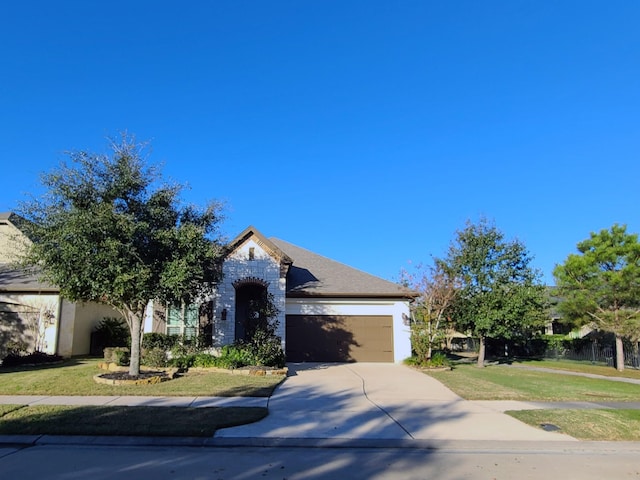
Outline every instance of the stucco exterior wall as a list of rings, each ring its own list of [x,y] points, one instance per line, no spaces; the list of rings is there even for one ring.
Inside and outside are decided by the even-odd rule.
[[[122,318],[120,314],[111,308],[105,305],[94,303],[77,303],[75,310],[75,319],[73,331],[73,339],[71,355],[86,355],[90,353],[90,339],[93,329],[106,317],[111,317]]]
[[[76,308],[76,304],[72,302],[62,299],[59,317],[57,354],[66,357],[70,357],[73,353],[74,327]]]
[[[22,251],[29,242],[29,240],[21,232],[21,231],[8,221],[0,221],[0,263],[4,263],[7,264],[15,262],[18,258],[18,254]]]
[[[236,290],[233,282],[242,282],[243,280],[258,279],[264,282],[267,286],[267,292],[272,295],[274,303],[279,313],[277,335],[282,338],[283,348],[285,344],[285,307],[286,279],[281,277],[281,269],[280,262],[271,256],[253,239],[249,239],[226,258],[223,264],[223,278],[214,295],[214,319],[213,340],[214,346],[221,346],[233,343],[235,338]]]
[[[55,294],[7,293],[1,293],[0,298],[0,309],[2,316],[0,323],[0,356],[4,356],[5,347],[11,342],[25,342],[30,350],[36,349],[43,352],[51,354],[56,353],[57,329],[59,321],[60,299],[59,295]]]
[[[410,329],[408,321],[410,315],[408,302],[400,300],[368,299],[356,299],[324,298],[320,299],[310,298],[291,298],[286,300],[286,315],[342,315],[347,316],[352,315],[393,316],[394,362],[399,363],[411,356]]]

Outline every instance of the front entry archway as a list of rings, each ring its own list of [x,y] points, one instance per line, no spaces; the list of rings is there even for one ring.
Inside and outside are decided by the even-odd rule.
[[[265,314],[268,300],[266,285],[259,283],[249,283],[236,286],[235,331],[235,341],[250,341],[255,333],[257,329],[265,326],[268,320]]]

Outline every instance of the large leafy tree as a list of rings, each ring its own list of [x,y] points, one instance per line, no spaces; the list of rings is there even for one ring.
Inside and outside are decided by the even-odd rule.
[[[557,265],[554,273],[561,300],[558,308],[565,318],[577,325],[591,324],[599,329],[614,333],[616,340],[616,366],[621,372],[624,368],[623,337],[637,338],[640,327],[640,247],[637,234],[627,233],[626,226],[614,224],[611,228],[591,233],[589,238],[577,244],[578,253],[570,254],[562,265]]]
[[[539,282],[540,273],[531,266],[532,258],[523,244],[517,240],[506,240],[503,233],[483,218],[477,223],[468,222],[465,228],[457,232],[449,248],[446,258],[441,260],[444,267],[456,279],[459,289],[452,307],[454,321],[458,330],[470,332],[479,339],[480,347],[477,365],[483,367],[485,358],[485,342],[487,338],[509,339],[529,334],[543,327],[546,321],[546,303],[545,288]]]
[[[110,154],[95,154],[81,151],[68,153],[69,160],[40,178],[47,193],[22,203],[20,212],[28,221],[24,227],[33,241],[23,260],[28,265],[35,265],[46,279],[59,287],[62,295],[72,301],[90,301],[108,305],[120,313],[127,322],[131,335],[131,352],[130,375],[139,375],[142,325],[146,308],[151,299],[172,302],[192,302],[208,293],[219,276],[218,260],[222,249],[216,236],[220,207],[214,202],[203,208],[181,205],[179,197],[182,187],[163,183],[157,168],[146,163],[146,147],[125,134],[120,139],[110,141]]]

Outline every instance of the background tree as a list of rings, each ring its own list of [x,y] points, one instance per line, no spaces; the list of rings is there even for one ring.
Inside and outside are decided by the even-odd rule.
[[[562,301],[558,308],[565,318],[577,325],[591,324],[599,329],[614,333],[616,341],[616,366],[621,372],[624,368],[624,356],[623,337],[637,338],[640,321],[640,247],[637,234],[626,233],[626,227],[615,224],[608,230],[604,229],[597,233],[591,233],[589,238],[577,244],[578,254],[570,254],[562,265],[557,265],[554,274]]]
[[[221,252],[220,243],[215,236],[220,217],[218,204],[212,203],[201,209],[190,206],[180,206],[179,195],[182,187],[163,183],[156,168],[145,164],[145,145],[136,143],[134,138],[124,134],[120,140],[110,142],[110,155],[98,155],[86,152],[72,152],[68,154],[70,163],[62,162],[58,168],[42,175],[41,181],[46,190],[44,196],[23,202],[20,213],[29,221],[24,226],[33,242],[22,261],[28,265],[37,265],[45,279],[58,286],[62,295],[72,301],[90,301],[108,305],[120,313],[128,325],[131,335],[130,375],[139,375],[142,324],[146,308],[151,300],[181,303],[194,301],[210,292],[213,284],[219,277],[218,259]]]
[[[469,221],[463,230],[458,231],[442,263],[459,284],[459,291],[452,306],[453,319],[458,330],[470,332],[479,339],[478,367],[484,366],[486,338],[512,339],[517,336],[528,335],[532,332],[543,327],[547,321],[545,288],[539,282],[540,273],[530,266],[531,258],[524,245],[516,240],[508,241],[504,239],[504,234],[494,226],[483,219],[475,225]]]
[[[415,273],[401,271],[401,283],[420,294],[412,304],[413,321],[411,334],[412,338],[412,346],[421,363],[428,363],[431,359],[434,348],[438,348],[447,335],[448,323],[447,313],[457,293],[455,278],[449,274],[442,263],[436,261],[433,265],[426,267],[418,266]]]

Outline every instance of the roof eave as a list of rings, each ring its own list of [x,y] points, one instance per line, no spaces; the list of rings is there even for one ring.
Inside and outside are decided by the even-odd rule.
[[[243,243],[251,237],[254,236],[270,251],[270,253],[277,257],[281,264],[288,265],[292,265],[293,260],[274,244],[257,230],[254,226],[250,225],[226,246],[225,256],[227,256]]]
[[[325,292],[319,293],[315,292],[294,291],[285,293],[287,298],[360,298],[383,299],[391,299],[410,300],[414,299],[419,295],[415,294],[405,294],[401,293],[397,294],[393,293],[361,293],[356,292],[352,293],[338,292]]]

